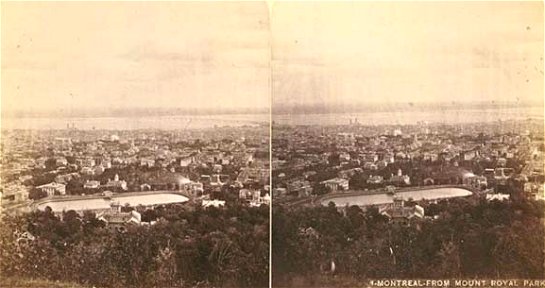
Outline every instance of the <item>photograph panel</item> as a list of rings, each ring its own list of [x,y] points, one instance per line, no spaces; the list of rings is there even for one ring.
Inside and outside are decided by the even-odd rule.
[[[2,2],[2,99],[1,144],[0,287],[269,287],[270,176],[270,83],[269,14],[266,3],[101,2]]]
[[[272,171],[273,198],[272,237],[272,287],[519,287],[544,284],[544,217],[543,2],[454,2],[335,2],[274,3],[271,22],[273,36]]]

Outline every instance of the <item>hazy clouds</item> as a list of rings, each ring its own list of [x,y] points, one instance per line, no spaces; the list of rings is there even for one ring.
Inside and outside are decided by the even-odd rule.
[[[543,2],[512,2],[376,3],[370,2],[348,3],[275,2],[270,15],[265,2],[213,3],[151,2],[101,2],[89,3],[47,2],[2,2],[2,111],[17,109],[38,110],[114,109],[143,107],[182,108],[268,109],[272,97],[275,105],[316,105],[367,103],[474,101],[543,101]]]
[[[274,97],[275,105],[297,104],[364,103],[426,102],[513,101],[543,100],[543,3],[488,2],[484,3],[467,2],[419,3],[398,2],[382,3],[363,2],[355,3],[280,3],[275,3],[272,18],[274,69]]]
[[[2,109],[25,108],[32,110],[96,108],[101,109],[141,107],[181,108],[266,108],[270,106],[270,56],[268,11],[265,3],[237,3],[125,2],[111,3],[23,2],[15,3],[3,2],[2,8]]]

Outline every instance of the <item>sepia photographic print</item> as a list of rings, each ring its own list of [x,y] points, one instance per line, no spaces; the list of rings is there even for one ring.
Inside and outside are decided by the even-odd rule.
[[[329,1],[157,2],[1,1],[0,236],[0,287],[148,288],[155,287],[545,287],[544,13],[542,1],[420,1]]]

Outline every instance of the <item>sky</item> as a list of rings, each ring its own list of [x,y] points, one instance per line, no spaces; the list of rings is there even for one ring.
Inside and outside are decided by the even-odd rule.
[[[492,3],[458,2],[428,3],[424,2],[413,3],[408,2],[308,3],[295,3],[275,2],[272,15],[273,52],[273,106],[306,105],[335,105],[374,104],[386,105],[398,103],[472,102],[476,101],[543,102],[543,2],[498,2]]]
[[[457,102],[466,103],[478,101],[543,102],[543,2],[342,2],[269,2],[228,3],[136,2],[2,2],[1,45],[2,51],[2,112],[17,110],[67,112],[83,109],[98,111],[138,108],[235,109],[268,110],[272,99],[273,106],[292,105],[332,105]]]
[[[123,3],[101,2],[95,3],[41,2],[3,2],[2,6],[2,110],[58,111],[97,110],[141,108],[247,109],[270,109],[270,34],[267,3],[205,3],[141,2]]]

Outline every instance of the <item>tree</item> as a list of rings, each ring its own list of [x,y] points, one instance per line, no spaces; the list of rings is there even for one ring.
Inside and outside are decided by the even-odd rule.
[[[29,192],[29,199],[36,200],[38,200],[44,198],[48,196],[46,192],[40,189],[35,188],[31,188]]]

